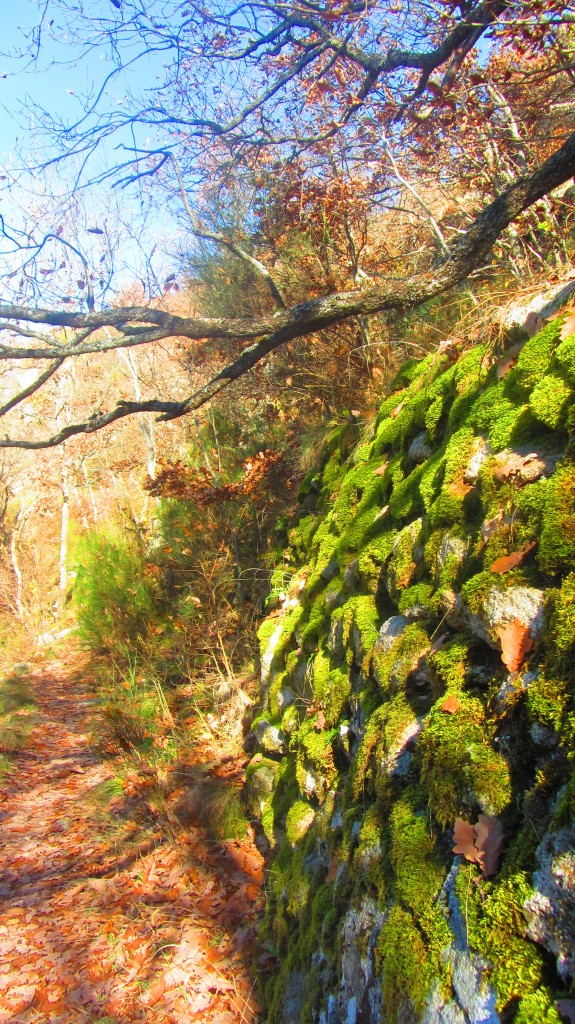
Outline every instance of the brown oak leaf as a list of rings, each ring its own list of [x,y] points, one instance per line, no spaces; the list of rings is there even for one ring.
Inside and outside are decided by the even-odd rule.
[[[496,873],[503,844],[503,828],[498,818],[482,814],[474,827],[475,835],[475,846],[478,852],[477,861],[485,877],[489,877]]]
[[[502,556],[494,561],[491,567],[491,572],[501,573],[505,573],[523,562],[527,556],[536,546],[536,542],[532,541],[523,545],[520,549],[506,556]]]
[[[534,640],[530,635],[529,628],[517,619],[499,627],[498,633],[501,644],[501,659],[510,672],[518,671],[526,655],[534,647]]]
[[[454,834],[455,844],[453,847],[453,853],[462,855],[470,862],[477,862],[477,851],[475,847],[475,836],[473,826],[468,822],[461,818],[457,818],[454,827]]]

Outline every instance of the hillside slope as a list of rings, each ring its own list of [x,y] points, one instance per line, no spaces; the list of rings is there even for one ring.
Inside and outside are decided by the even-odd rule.
[[[251,728],[257,751],[248,769],[248,795],[272,850],[264,938],[271,966],[263,982],[269,1022],[441,1024],[560,1022],[575,973],[575,784],[573,772],[575,617],[575,335],[561,342],[559,320],[498,361],[482,346],[461,354],[448,344],[426,359],[403,366],[368,438],[359,444],[356,425],[345,424],[333,431],[322,466],[308,476],[300,493],[302,509],[284,564],[277,568],[276,608],[261,627],[262,712]]]

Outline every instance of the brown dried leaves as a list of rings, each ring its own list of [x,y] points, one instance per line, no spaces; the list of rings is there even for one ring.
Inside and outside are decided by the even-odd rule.
[[[456,819],[454,830],[454,841],[453,852],[462,855],[470,862],[477,863],[486,879],[496,873],[502,849],[504,836],[502,825],[498,818],[482,814],[474,826],[460,818]]]
[[[498,627],[498,633],[501,644],[501,659],[510,672],[518,671],[527,653],[531,651],[534,645],[534,641],[530,634],[530,628],[517,619]]]

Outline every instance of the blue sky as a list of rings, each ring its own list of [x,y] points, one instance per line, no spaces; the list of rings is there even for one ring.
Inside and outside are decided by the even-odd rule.
[[[0,165],[14,169],[27,166],[26,151],[35,148],[35,134],[28,130],[21,109],[24,104],[33,107],[37,104],[66,120],[76,118],[83,110],[79,98],[98,86],[113,67],[104,51],[93,51],[86,57],[69,64],[76,51],[66,43],[65,36],[59,44],[45,36],[45,43],[35,64],[10,56],[26,46],[25,29],[37,24],[43,4],[36,0],[4,0],[0,29]],[[168,259],[160,237],[175,236],[176,230],[164,206],[161,217],[148,207],[144,212],[137,190],[129,190],[117,196],[126,221],[140,224],[138,232],[143,230],[148,250],[157,238],[160,248],[154,261],[164,265]],[[31,185],[28,193],[25,176],[20,179],[24,191],[2,189],[0,209],[8,224],[26,225],[27,194],[32,197],[42,192]],[[124,238],[121,248],[121,259],[126,269],[119,277],[123,284],[139,276],[142,259],[140,251],[132,240],[129,225],[123,230],[116,219],[115,228]],[[145,58],[130,69],[130,88],[135,89],[149,87],[159,69]],[[108,185],[83,195],[89,224],[91,212],[104,202],[109,189]],[[127,76],[114,78],[108,90],[108,106],[121,102]],[[111,145],[101,147],[98,158],[99,170],[104,162],[114,163],[118,156],[111,149],[121,140],[115,137]],[[65,181],[72,178],[77,162],[60,166],[60,176]],[[91,240],[78,224],[79,243],[83,249]],[[93,10],[101,8],[98,0],[94,0]]]
[[[36,64],[10,56],[26,46],[26,30],[38,24],[41,12],[38,0],[20,0],[10,3],[5,0],[0,25],[0,160],[5,160],[17,142],[26,146],[29,141],[29,134],[22,126],[21,106],[27,102],[36,103],[65,118],[77,116],[81,110],[79,97],[93,89],[113,67],[104,51],[91,53],[86,57],[74,61],[71,66],[66,63],[75,57],[77,51],[63,39],[60,44],[50,39],[47,32],[43,35],[44,43]],[[143,59],[130,69],[130,86],[135,89],[150,84],[150,63]],[[121,75],[114,79],[108,91],[108,95],[113,104],[121,100],[123,84]]]

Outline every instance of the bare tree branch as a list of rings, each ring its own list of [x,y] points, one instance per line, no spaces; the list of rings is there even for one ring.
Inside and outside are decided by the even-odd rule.
[[[122,327],[129,320],[140,321],[156,319],[162,325],[158,332],[165,338],[173,327],[173,335],[196,339],[206,337],[260,337],[204,387],[181,402],[158,401],[120,402],[111,412],[94,415],[84,422],[68,426],[52,437],[42,441],[0,439],[0,447],[43,448],[59,444],[74,434],[94,432],[126,416],[139,412],[157,412],[161,421],[171,420],[201,407],[230,383],[242,376],[267,355],[287,342],[314,333],[354,316],[366,316],[392,309],[412,309],[437,296],[464,280],[481,263],[503,230],[524,210],[575,174],[575,132],[540,168],[517,181],[480,213],[465,232],[451,245],[448,256],[435,268],[408,279],[395,280],[361,291],[339,293],[275,312],[267,317],[233,321],[211,318],[192,319],[173,317],[160,311],[135,308],[111,311],[106,325]],[[54,323],[59,314],[17,308],[17,320]],[[69,356],[76,356],[86,351],[104,351],[127,344],[126,337],[112,342],[103,341],[100,348],[77,345],[69,350]],[[98,326],[104,326],[103,313],[93,314],[65,314],[67,323],[72,317],[76,327],[97,319]],[[52,358],[55,353],[42,349],[36,358]],[[9,315],[6,307],[0,307],[0,318]],[[235,333],[234,326],[241,325],[241,334]],[[140,335],[134,343],[142,343]],[[55,356],[61,358],[61,348]]]

